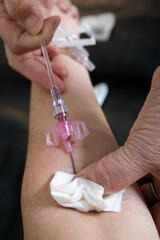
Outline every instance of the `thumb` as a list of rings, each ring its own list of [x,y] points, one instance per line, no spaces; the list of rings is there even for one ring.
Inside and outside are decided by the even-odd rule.
[[[113,193],[118,191],[130,185],[147,174],[155,171],[160,168],[159,153],[160,155],[160,96],[160,67],[155,72],[153,77],[151,89],[141,110],[131,130],[128,138],[125,144],[121,147],[116,150],[103,158],[100,161],[96,162],[80,171],[75,177],[79,177],[81,176],[89,179],[102,185],[104,188],[105,193]]]
[[[4,3],[7,11],[9,15],[22,24],[31,34],[35,35],[40,32],[43,26],[43,17],[38,4],[40,3],[35,0],[33,1],[31,0],[4,0]]]
[[[91,180],[103,186],[105,194],[111,194],[119,191],[122,189],[127,187],[133,183],[140,178],[141,178],[146,175],[149,171],[149,169],[143,164],[144,160],[144,157],[142,160],[142,155],[135,151],[134,146],[129,146],[128,143],[128,139],[125,145],[125,146],[119,148],[115,151],[104,157],[99,161],[92,164],[81,170],[75,177],[75,178],[79,177],[83,177]]]

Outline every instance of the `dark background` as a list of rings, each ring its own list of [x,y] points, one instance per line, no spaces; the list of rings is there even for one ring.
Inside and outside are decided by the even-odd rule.
[[[91,58],[96,65],[96,70],[90,75],[94,84],[104,81],[109,85],[109,94],[103,106],[103,110],[116,137],[120,145],[124,143],[135,120],[144,102],[149,89],[153,72],[160,63],[160,2],[155,0],[143,0],[139,1],[135,0],[105,0],[96,1],[92,0],[85,1],[75,0],[79,5],[82,15],[111,11],[115,13],[117,17],[117,23],[109,42],[103,43],[98,43],[93,47],[89,47]],[[20,197],[21,183],[24,169],[27,147],[28,125],[29,102],[30,92],[30,82],[14,71],[9,67],[6,60],[2,41],[0,39],[0,191],[1,195],[0,200],[0,240],[19,240],[23,239],[22,225],[20,207]]]

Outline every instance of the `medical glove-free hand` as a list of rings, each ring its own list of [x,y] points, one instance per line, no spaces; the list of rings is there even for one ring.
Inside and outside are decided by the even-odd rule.
[[[75,177],[84,177],[93,181],[103,186],[106,194],[117,192],[127,187],[150,172],[154,177],[154,186],[159,199],[160,199],[160,66],[155,72],[152,81],[151,89],[141,110],[131,130],[128,138],[124,145],[108,155],[104,157],[99,161],[94,163],[83,169]],[[157,204],[157,209],[155,218],[158,220],[156,223],[160,231],[160,227],[160,206],[160,201]]]

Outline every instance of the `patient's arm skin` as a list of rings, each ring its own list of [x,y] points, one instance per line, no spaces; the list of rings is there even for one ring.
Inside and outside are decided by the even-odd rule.
[[[32,83],[30,112],[30,126],[28,151],[22,189],[22,207],[24,230],[24,239],[27,240],[80,240],[84,239],[91,240],[143,240],[158,240],[159,238],[151,216],[136,185],[129,187],[124,194],[121,213],[112,213],[106,212],[98,213],[94,212],[84,213],[71,209],[61,207],[51,198],[50,193],[49,184],[55,172],[59,170],[68,172],[72,172],[71,162],[62,142],[57,148],[46,146],[45,137],[46,131],[51,127],[57,125],[53,117],[50,92]],[[83,120],[86,124],[91,134],[85,139],[81,141],[76,140],[72,145],[76,171],[93,162],[98,160],[118,147],[117,143],[99,106],[94,95],[87,70],[68,56],[61,54],[54,59],[55,63],[60,63],[66,67],[69,72],[69,76],[65,81],[65,92],[62,96],[66,102],[69,112],[69,120]]]

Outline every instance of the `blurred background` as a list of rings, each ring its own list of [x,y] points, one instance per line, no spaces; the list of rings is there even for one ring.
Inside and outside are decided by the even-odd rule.
[[[157,68],[160,63],[160,46],[159,42],[160,36],[160,0],[87,0],[83,1],[79,0],[72,1],[79,7],[81,16],[94,15],[110,12],[114,13],[116,17],[116,24],[113,30],[109,41],[97,42],[97,46],[88,47],[92,61],[96,64],[96,70],[90,74],[94,85],[102,81],[107,83],[109,87],[109,93],[107,98],[103,105],[103,109],[115,136],[120,146],[124,143],[135,120],[144,102],[149,89],[153,72]],[[10,240],[13,239],[19,240],[23,239],[23,235],[20,205],[20,197],[21,185],[25,162],[27,146],[29,105],[30,89],[30,82],[9,67],[6,60],[2,41],[0,39],[0,122],[0,190],[1,194],[0,201],[0,239]]]

